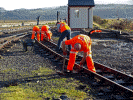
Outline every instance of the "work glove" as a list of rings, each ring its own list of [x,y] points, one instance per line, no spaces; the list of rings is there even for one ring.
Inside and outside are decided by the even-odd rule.
[[[63,52],[63,55],[66,56],[67,54],[67,52]]]

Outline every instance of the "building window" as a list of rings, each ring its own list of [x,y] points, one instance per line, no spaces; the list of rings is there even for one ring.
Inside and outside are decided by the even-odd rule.
[[[79,10],[75,10],[75,18],[79,18]]]

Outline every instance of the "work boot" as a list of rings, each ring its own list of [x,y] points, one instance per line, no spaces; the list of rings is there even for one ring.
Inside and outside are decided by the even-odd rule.
[[[72,71],[68,70],[64,70],[64,73],[72,73]]]

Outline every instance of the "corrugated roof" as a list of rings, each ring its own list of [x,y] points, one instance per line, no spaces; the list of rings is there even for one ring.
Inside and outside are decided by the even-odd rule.
[[[95,0],[68,0],[68,6],[95,6],[94,1]]]

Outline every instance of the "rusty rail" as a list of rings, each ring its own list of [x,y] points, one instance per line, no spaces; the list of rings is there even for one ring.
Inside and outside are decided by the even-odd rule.
[[[19,40],[19,39],[24,37],[28,35],[27,33],[22,33],[8,37],[4,38],[1,40],[0,39],[0,43],[3,43],[1,44],[0,45],[0,50],[13,41],[15,41]]]
[[[129,99],[133,98],[133,89],[131,88],[129,88],[123,85],[124,84],[125,84],[132,87],[133,85],[133,77],[130,76],[120,72],[120,71],[115,70],[103,65],[96,62],[95,63],[95,67],[97,71],[97,73],[92,72],[88,70],[88,69],[84,67],[82,69],[79,64],[75,63],[74,67],[74,71],[77,71],[75,72],[80,73],[80,70],[83,69],[83,72],[81,73],[84,73],[88,75],[88,77],[93,77],[95,81],[97,81],[97,84],[100,86],[111,86],[110,90],[111,90],[113,94],[113,90],[115,93],[116,91],[120,93],[119,95],[121,95]],[[48,52],[49,56],[53,55],[53,58],[57,58],[58,56],[58,59],[62,60],[62,64],[63,63],[63,59],[65,59],[65,60],[67,63],[69,59],[68,58],[64,58],[61,54],[58,53],[53,50],[51,50],[57,46],[55,43],[50,42],[46,40],[42,43],[36,40],[36,44],[37,42],[41,47],[45,48],[45,51]],[[79,56],[78,55],[78,59],[80,59],[83,57]],[[124,82],[116,82],[120,80],[121,80]],[[115,79],[119,79],[117,81],[113,80]],[[106,74],[106,75],[103,74],[107,73]],[[98,82],[97,80],[95,79],[98,79]],[[112,80],[111,78],[112,76]],[[107,75],[109,76],[106,76]]]

